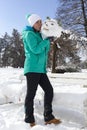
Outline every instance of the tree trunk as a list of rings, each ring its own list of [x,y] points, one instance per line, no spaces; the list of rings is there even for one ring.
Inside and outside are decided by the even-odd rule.
[[[84,25],[86,36],[87,38],[87,21],[85,9],[84,2],[84,0],[81,0],[82,5],[81,3],[82,7],[83,14],[84,20]]]
[[[53,52],[52,63],[52,73],[53,73],[57,72],[55,71],[56,61],[56,54],[57,48],[56,43],[53,43],[52,50],[53,48]]]

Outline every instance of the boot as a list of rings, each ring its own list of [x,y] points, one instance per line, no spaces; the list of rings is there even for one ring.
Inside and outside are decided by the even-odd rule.
[[[30,123],[31,128],[32,127],[36,125],[34,121],[33,123]]]
[[[45,125],[50,124],[56,124],[54,125],[59,124],[61,123],[61,120],[59,119],[53,118],[55,119],[53,119],[49,121],[45,122]]]

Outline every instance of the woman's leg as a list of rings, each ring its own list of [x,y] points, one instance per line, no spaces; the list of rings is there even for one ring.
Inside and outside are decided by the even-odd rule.
[[[35,122],[34,115],[34,107],[33,109],[34,103],[34,99],[36,92],[39,80],[40,80],[40,75],[42,74],[36,73],[28,73],[26,74],[27,84],[27,91],[25,101],[25,122],[27,123],[31,123]]]
[[[55,117],[52,115],[52,107],[53,93],[53,89],[51,84],[46,74],[41,74],[40,81],[39,83],[42,88],[44,91],[45,92],[44,97],[44,120],[47,121],[51,120]]]

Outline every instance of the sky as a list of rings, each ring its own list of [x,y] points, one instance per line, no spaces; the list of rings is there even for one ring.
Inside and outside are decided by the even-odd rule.
[[[28,24],[26,17],[27,14],[31,14],[34,13],[39,14],[43,21],[44,21],[48,15],[51,18],[55,18],[56,12],[58,5],[58,0],[0,0],[0,35],[4,35],[6,31],[9,34],[11,34],[13,29],[14,28],[18,30],[20,33],[24,27],[24,26]]]

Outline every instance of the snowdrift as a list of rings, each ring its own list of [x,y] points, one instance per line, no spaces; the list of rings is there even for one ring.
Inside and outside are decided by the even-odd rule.
[[[53,86],[54,90],[53,109],[55,115],[63,120],[69,121],[86,126],[87,124],[87,72],[82,72],[80,73],[72,73],[58,74],[54,74],[48,73],[49,78]],[[0,68],[0,75],[1,79],[0,86],[0,104],[14,103],[15,104],[24,103],[25,96],[26,92],[26,81],[24,76],[23,75],[23,69],[4,68]],[[43,115],[43,96],[44,94],[40,86],[38,86],[37,95],[36,93],[35,102],[35,111],[38,112]]]

